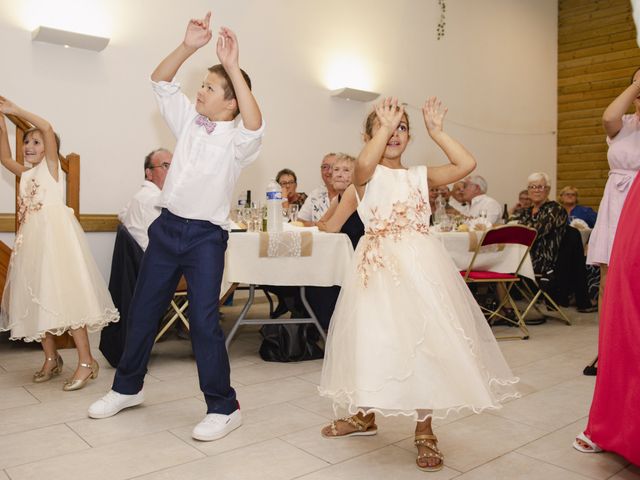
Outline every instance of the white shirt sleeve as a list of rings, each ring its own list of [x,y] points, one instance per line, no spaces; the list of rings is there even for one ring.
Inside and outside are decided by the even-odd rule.
[[[152,88],[161,113],[175,137],[178,137],[188,122],[192,121],[197,114],[195,108],[181,90],[180,84],[176,82],[168,82],[164,81],[156,82],[152,81]]]
[[[264,132],[265,124],[264,119],[259,129],[254,131],[246,129],[241,119],[234,135],[235,159],[239,166],[243,167],[247,166],[257,159],[262,143],[262,139]]]
[[[502,215],[502,206],[494,199],[490,199],[490,201],[487,201],[486,209],[487,211],[487,219],[493,224],[502,223],[501,219]]]

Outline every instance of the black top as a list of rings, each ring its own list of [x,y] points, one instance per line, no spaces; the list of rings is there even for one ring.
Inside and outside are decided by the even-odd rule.
[[[352,243],[354,249],[355,249],[360,239],[364,234],[364,226],[356,210],[345,222],[341,228],[340,233],[344,233],[348,235]],[[340,195],[338,197],[338,203],[341,199]]]

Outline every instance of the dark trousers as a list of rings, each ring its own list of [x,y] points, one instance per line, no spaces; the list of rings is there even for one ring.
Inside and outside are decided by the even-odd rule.
[[[149,243],[143,259],[130,308],[125,348],[114,378],[113,390],[122,394],[137,394],[142,388],[145,374],[160,319],[170,303],[181,275],[185,276],[188,286],[189,318],[192,346],[196,360],[201,389],[207,404],[207,413],[230,414],[238,408],[234,389],[230,386],[230,371],[228,355],[225,346],[225,337],[219,324],[218,304],[228,233],[210,222],[179,217],[164,209],[161,214],[148,229]]]

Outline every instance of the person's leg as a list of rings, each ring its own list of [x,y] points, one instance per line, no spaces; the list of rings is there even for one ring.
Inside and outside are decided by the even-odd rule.
[[[164,211],[149,228],[149,244],[142,261],[129,311],[126,339],[123,354],[117,368],[112,388],[116,392],[127,395],[133,395],[139,392],[142,388],[148,362],[160,319],[168,306],[177,286],[180,276],[179,240],[182,233],[182,224],[173,221]]]
[[[418,450],[418,457],[416,461],[419,468],[423,469],[434,470],[443,468],[443,457],[437,446],[437,439],[434,434],[432,428],[432,418],[429,416],[422,421],[416,422],[415,437],[415,444]],[[419,418],[431,413],[427,410],[418,410]]]
[[[62,359],[58,357],[58,353],[56,348],[54,336],[50,333],[46,333],[44,338],[41,341],[41,343],[45,357],[45,359],[41,370],[35,373],[33,379],[37,383],[47,381],[53,376],[61,373],[62,367]]]
[[[606,280],[608,269],[608,264],[600,264],[600,280],[598,296],[598,311],[600,314],[600,310],[603,300],[604,293],[606,285]]]
[[[183,269],[186,280],[189,304],[189,320],[192,345],[197,364],[200,386],[207,404],[207,413],[229,415],[238,409],[235,392],[230,383],[230,369],[224,334],[220,326],[218,305],[224,264],[224,258],[228,237],[228,232],[208,222],[191,222],[188,227],[188,234],[185,238],[183,257]]]
[[[91,368],[80,365],[92,365],[94,359],[91,354],[90,346],[86,327],[77,329],[73,329],[72,334],[78,355],[78,364],[71,381],[88,377],[91,373]]]

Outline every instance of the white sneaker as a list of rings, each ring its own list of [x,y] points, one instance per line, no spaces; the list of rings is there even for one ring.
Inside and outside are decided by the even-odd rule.
[[[217,414],[207,414],[201,422],[195,426],[192,433],[192,437],[197,440],[204,441],[211,441],[219,439],[225,436],[242,425],[242,417],[239,409],[238,409],[229,415]]]
[[[141,404],[144,400],[144,395],[142,390],[136,394],[130,395],[121,394],[112,390],[111,390],[104,396],[95,402],[89,407],[88,414],[89,418],[99,419],[111,417],[124,409]]]

